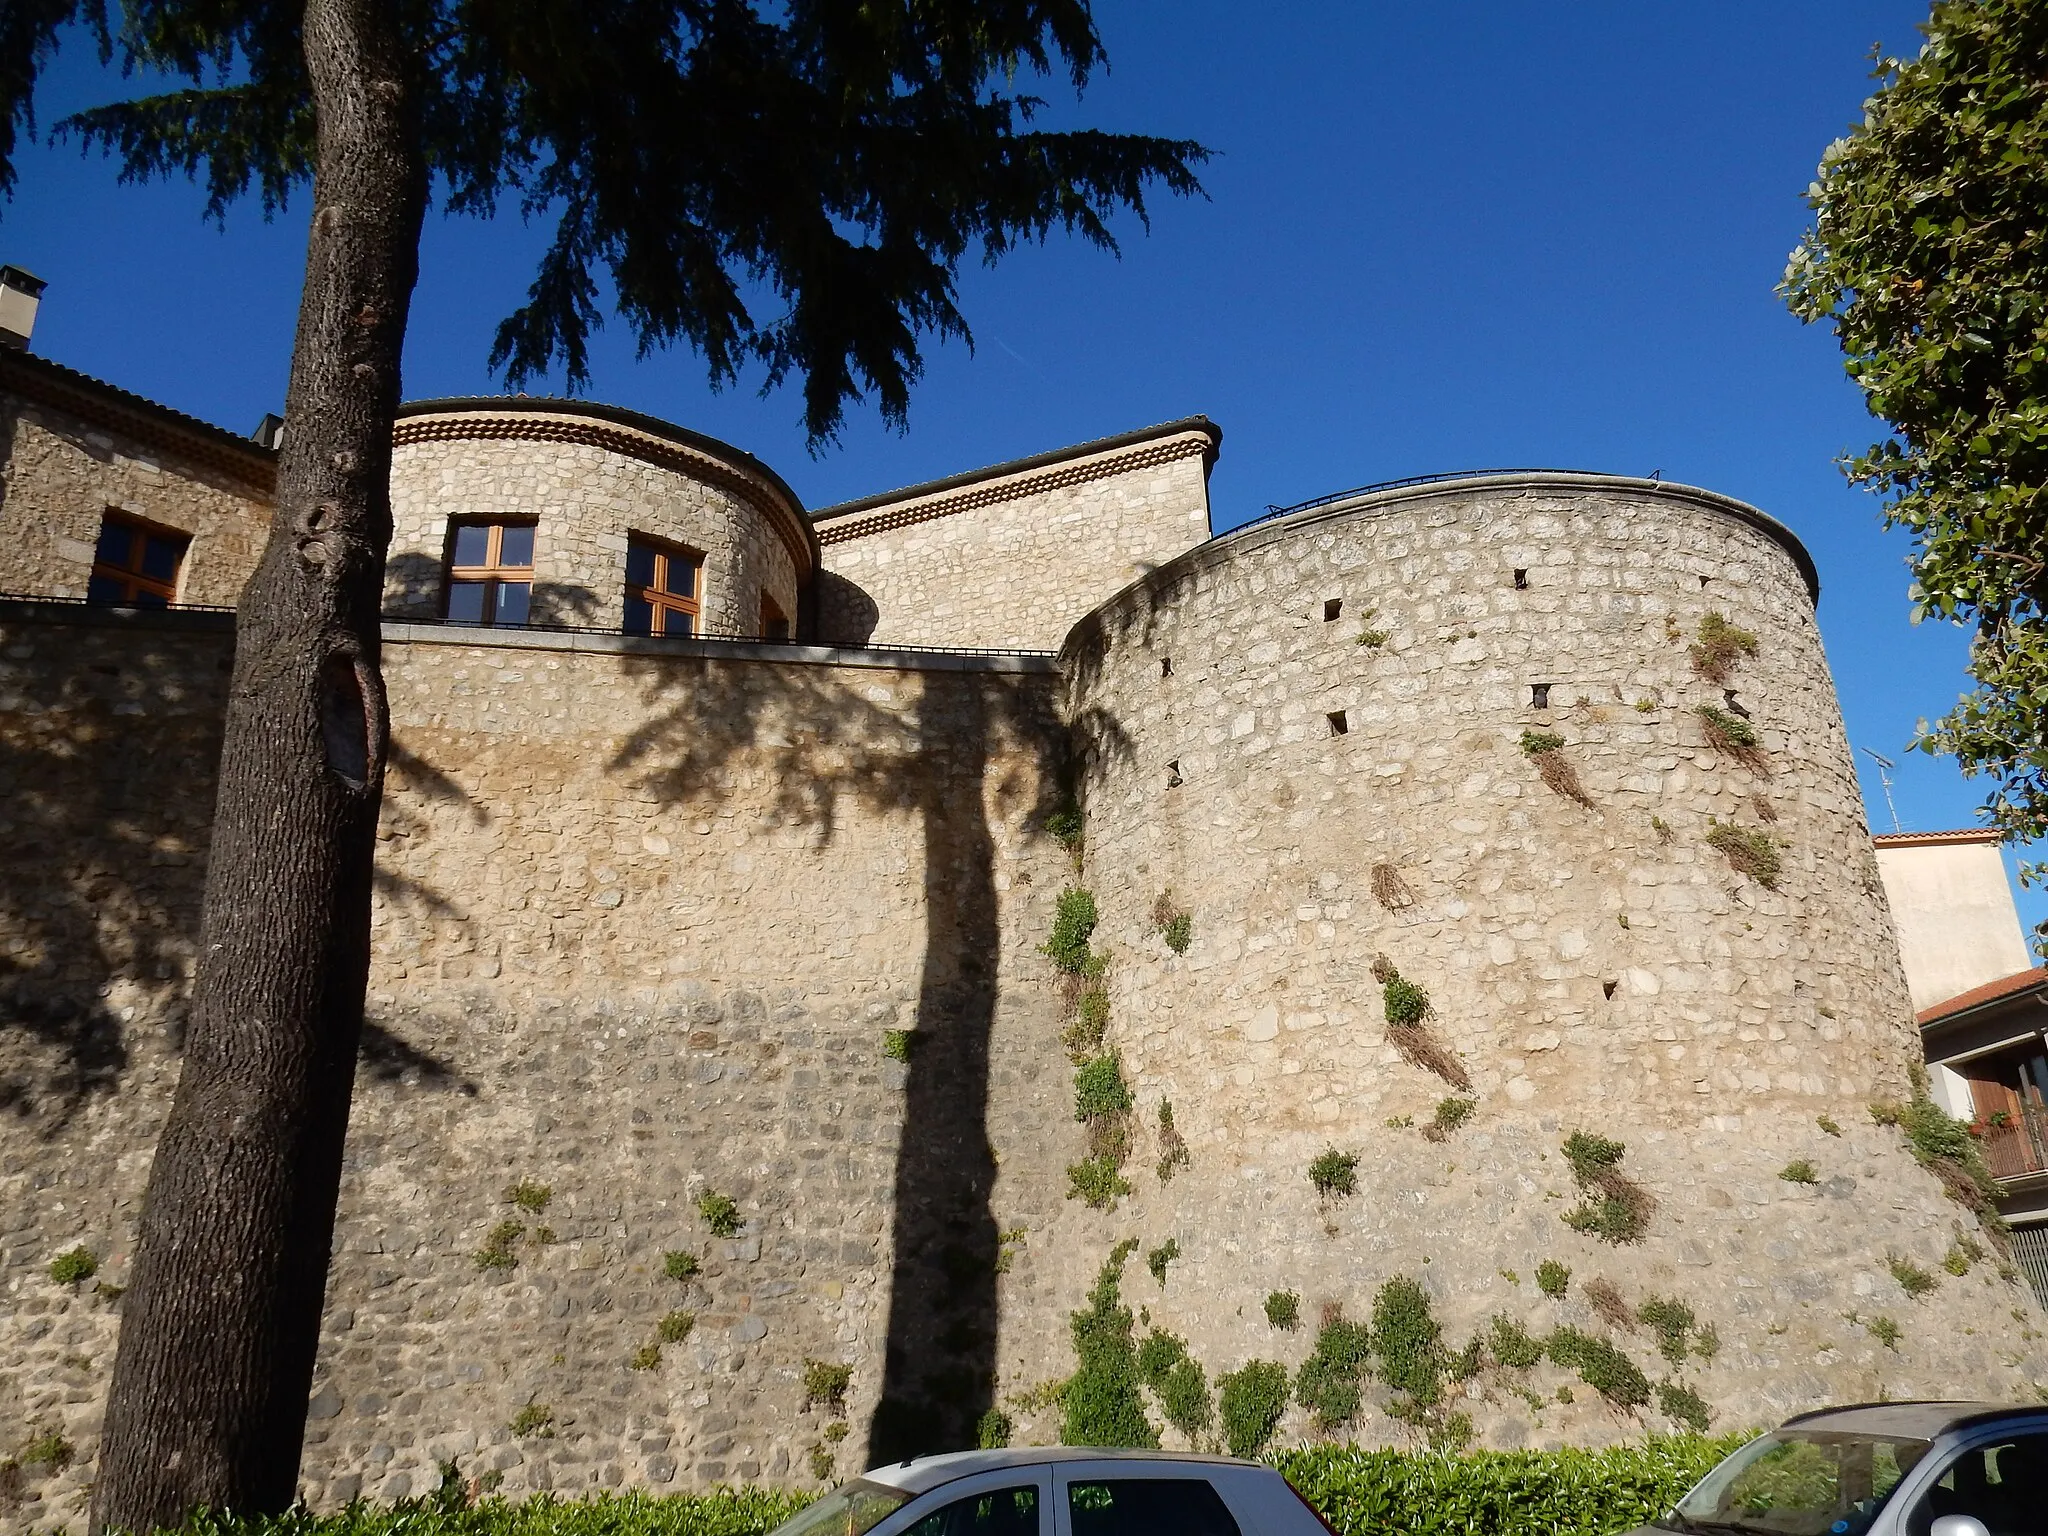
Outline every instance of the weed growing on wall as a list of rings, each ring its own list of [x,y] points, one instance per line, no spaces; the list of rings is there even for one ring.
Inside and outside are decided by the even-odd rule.
[[[1382,986],[1387,1040],[1408,1063],[1431,1072],[1462,1092],[1471,1093],[1471,1079],[1458,1059],[1438,1041],[1427,1025],[1433,1014],[1429,998],[1424,989],[1403,977],[1385,955],[1375,956],[1371,973]]]
[[[822,1445],[812,1445],[807,1454],[808,1465],[813,1477],[821,1483],[832,1483],[836,1467],[836,1457]]]
[[[1909,1297],[1917,1298],[1935,1289],[1938,1283],[1935,1276],[1927,1270],[1896,1254],[1887,1255],[1886,1263],[1889,1272]]]
[[[1087,1307],[1070,1316],[1070,1330],[1079,1364],[1063,1389],[1062,1442],[1071,1445],[1158,1449],[1158,1434],[1146,1416],[1141,1396],[1132,1314],[1120,1297],[1122,1265],[1138,1245],[1131,1239],[1114,1246],[1089,1294]]]
[[[1996,1207],[1997,1187],[1982,1159],[1981,1152],[1963,1123],[1949,1116],[1928,1097],[1924,1071],[1915,1075],[1912,1097],[1905,1103],[1873,1103],[1868,1109],[1875,1122],[1900,1128],[1916,1161],[1936,1175],[1949,1197],[1971,1211],[2002,1253],[2011,1252],[2006,1226]]]
[[[672,1310],[663,1316],[656,1327],[659,1341],[666,1343],[680,1343],[687,1339],[693,1329],[696,1319],[694,1313],[682,1310]]]
[[[1582,1286],[1582,1293],[1596,1315],[1610,1326],[1623,1331],[1632,1331],[1637,1323],[1635,1317],[1628,1307],[1617,1286],[1605,1277],[1597,1277]]]
[[[1099,919],[1096,901],[1091,891],[1076,887],[1069,887],[1061,892],[1057,899],[1052,933],[1040,950],[1062,971],[1072,975],[1084,975],[1091,959],[1089,943]]]
[[[649,1371],[658,1367],[662,1358],[660,1346],[654,1342],[640,1347],[629,1360],[629,1367],[636,1371]]]
[[[1075,1118],[1084,1123],[1126,1114],[1133,1106],[1134,1099],[1122,1074],[1120,1062],[1115,1055],[1103,1055],[1086,1062],[1077,1070],[1075,1080]]]
[[[1146,1267],[1160,1286],[1164,1286],[1169,1265],[1181,1255],[1180,1246],[1175,1238],[1170,1238],[1163,1244],[1147,1251],[1145,1258]]]
[[[818,1404],[835,1416],[843,1415],[852,1372],[849,1365],[808,1358],[804,1361],[802,1378],[805,1408]]]
[[[1867,1321],[1864,1325],[1869,1333],[1886,1347],[1895,1351],[1902,1336],[1902,1329],[1894,1320],[1887,1316],[1880,1315]]]
[[[1840,1137],[1843,1133],[1841,1126],[1829,1116],[1825,1114],[1816,1116],[1816,1123],[1823,1132],[1831,1136]]]
[[[1771,770],[1758,733],[1748,720],[1711,705],[1703,704],[1695,708],[1706,741],[1712,748],[1735,759],[1752,772],[1767,776]]]
[[[1512,1370],[1526,1370],[1538,1364],[1543,1357],[1543,1346],[1521,1323],[1502,1314],[1496,1314],[1490,1320],[1486,1340],[1487,1347],[1495,1361],[1504,1368]]]
[[[991,1407],[978,1420],[976,1430],[976,1444],[978,1449],[989,1450],[1009,1447],[1014,1431],[1014,1424],[1010,1417],[999,1408]]]
[[[1093,1209],[1114,1210],[1117,1198],[1132,1193],[1133,1186],[1121,1176],[1117,1163],[1107,1156],[1094,1156],[1067,1167],[1069,1183],[1066,1199],[1080,1199]]]
[[[58,1285],[74,1286],[92,1277],[98,1270],[97,1256],[82,1244],[55,1256],[50,1264],[48,1272],[51,1280]]]
[[[1700,676],[1716,683],[1725,683],[1739,661],[1745,657],[1755,657],[1759,651],[1756,634],[1733,625],[1720,611],[1706,613],[1700,620],[1697,639],[1688,649],[1694,669]]]
[[[1477,1107],[1477,1100],[1470,1098],[1453,1096],[1442,1099],[1437,1105],[1432,1120],[1421,1130],[1424,1138],[1436,1144],[1447,1140],[1450,1134],[1467,1122]]]
[[[1710,817],[1707,843],[1724,856],[1732,869],[1770,890],[1778,889],[1783,870],[1780,842],[1769,833],[1734,823],[1723,823]]]
[[[1431,1408],[1440,1400],[1446,1363],[1439,1324],[1434,1317],[1426,1291],[1412,1278],[1398,1276],[1382,1285],[1374,1300],[1372,1338],[1382,1380],[1406,1397],[1406,1407],[1417,1410]]]
[[[1070,801],[1048,815],[1044,822],[1045,831],[1069,853],[1077,872],[1080,868],[1085,848],[1085,824],[1083,814],[1078,805]]]
[[[484,1271],[509,1270],[517,1265],[517,1257],[513,1245],[525,1234],[526,1226],[517,1220],[506,1220],[497,1224],[486,1237],[484,1244],[472,1256],[477,1269]]]
[[[910,1061],[914,1039],[914,1031],[906,1029],[891,1029],[883,1032],[882,1053],[885,1059],[906,1064]]]
[[[528,1403],[515,1414],[508,1427],[513,1435],[520,1438],[554,1438],[554,1417],[551,1407],[544,1404]]]
[[[1264,1311],[1269,1323],[1273,1328],[1286,1332],[1296,1331],[1300,1322],[1300,1299],[1298,1293],[1277,1291],[1269,1294],[1264,1303]]]
[[[1638,1408],[1650,1400],[1650,1383],[1642,1371],[1618,1347],[1570,1327],[1559,1327],[1546,1342],[1546,1352],[1555,1364],[1572,1370],[1610,1402],[1622,1408]]]
[[[1961,1276],[1967,1274],[1972,1265],[1983,1261],[1986,1256],[1985,1250],[1966,1234],[1958,1231],[1954,1241],[1943,1261],[1943,1267],[1952,1275]]]
[[[1140,1344],[1137,1357],[1140,1377],[1158,1398],[1164,1418],[1192,1442],[1209,1427],[1215,1414],[1205,1374],[1199,1364],[1190,1357],[1182,1340],[1169,1333],[1155,1330]]]
[[[685,1251],[671,1250],[663,1255],[663,1272],[667,1278],[680,1282],[687,1282],[697,1277],[701,1271],[701,1263],[695,1255]]]
[[[1689,1306],[1677,1298],[1653,1296],[1642,1303],[1635,1314],[1637,1319],[1658,1335],[1660,1353],[1673,1366],[1682,1365],[1690,1353],[1690,1337],[1698,1320]]]
[[[1387,911],[1393,912],[1404,910],[1415,905],[1416,898],[1392,863],[1377,862],[1371,868],[1371,886],[1375,900]]]
[[[1288,1374],[1284,1366],[1275,1362],[1255,1360],[1219,1379],[1219,1411],[1226,1447],[1231,1455],[1247,1458],[1257,1457],[1270,1441],[1288,1401]]]
[[[538,1215],[544,1212],[552,1198],[551,1186],[529,1179],[522,1179],[507,1189],[505,1197],[508,1201],[529,1214]]]
[[[1074,1010],[1061,1039],[1069,1054],[1077,1063],[1100,1051],[1106,1035],[1110,1014],[1110,997],[1101,975],[1085,975],[1064,977],[1069,1006]]]
[[[1618,1245],[1641,1241],[1656,1204],[1650,1194],[1620,1172],[1619,1165],[1626,1149],[1623,1143],[1577,1130],[1564,1143],[1563,1150],[1583,1198],[1581,1204],[1561,1217],[1573,1229]]]
[[[1704,1434],[1710,1426],[1711,1414],[1705,1401],[1690,1389],[1670,1381],[1658,1385],[1657,1396],[1658,1406],[1667,1416],[1697,1433]]]
[[[1567,1293],[1572,1273],[1569,1267],[1557,1261],[1546,1259],[1538,1265],[1535,1276],[1538,1287],[1542,1293],[1555,1299],[1562,1298]]]
[[[1158,1126],[1160,1153],[1156,1171],[1161,1183],[1169,1182],[1177,1169],[1191,1165],[1191,1156],[1186,1143],[1176,1127],[1171,1103],[1163,1098],[1159,1105]]]
[[[1312,1351],[1297,1372],[1294,1386],[1295,1398],[1315,1416],[1318,1427],[1327,1432],[1354,1421],[1362,1403],[1362,1384],[1368,1372],[1373,1340],[1370,1328],[1347,1321],[1334,1309],[1326,1315]]]
[[[1565,739],[1557,733],[1525,730],[1520,737],[1520,748],[1537,767],[1540,778],[1551,791],[1588,809],[1593,808],[1593,803],[1580,781],[1573,766],[1563,753]]]
[[[20,1452],[18,1460],[24,1464],[45,1467],[53,1473],[60,1472],[69,1466],[75,1458],[75,1449],[60,1431],[51,1431],[30,1441]]]
[[[1810,1185],[1818,1183],[1818,1174],[1813,1162],[1805,1159],[1796,1159],[1789,1163],[1780,1171],[1779,1178],[1784,1181],[1797,1184]]]
[[[1169,949],[1176,954],[1185,954],[1191,943],[1192,931],[1192,912],[1174,902],[1172,892],[1162,892],[1156,899],[1152,911],[1153,925]]]
[[[707,1188],[698,1195],[696,1203],[700,1216],[714,1236],[730,1240],[738,1235],[742,1226],[742,1218],[737,1202],[728,1196]]]
[[[1320,1195],[1326,1198],[1350,1196],[1356,1189],[1356,1173],[1360,1158],[1358,1154],[1343,1152],[1331,1147],[1313,1160],[1308,1169],[1309,1180]]]
[[[1116,1197],[1130,1192],[1131,1186],[1120,1175],[1129,1145],[1128,1117],[1135,1101],[1121,1070],[1120,1062],[1112,1053],[1089,1059],[1077,1069],[1075,1081],[1075,1118],[1088,1127],[1090,1154],[1084,1162],[1069,1167],[1069,1198],[1080,1198],[1096,1208],[1112,1208]]]

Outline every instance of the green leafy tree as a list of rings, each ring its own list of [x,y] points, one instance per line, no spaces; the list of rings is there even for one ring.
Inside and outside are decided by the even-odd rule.
[[[1940,0],[1932,9],[1917,58],[1879,58],[1863,121],[1827,150],[1809,196],[1815,224],[1792,256],[1782,291],[1801,319],[1833,322],[1850,373],[1892,435],[1846,464],[1851,480],[1886,496],[1886,521],[1911,533],[1914,615],[1975,624],[1971,692],[1913,744],[1923,751],[1953,754],[1966,774],[1994,782],[1984,811],[2010,842],[2028,843],[2048,834],[2048,5],[2040,0]],[[2044,866],[2031,863],[2022,878],[2039,879]]]
[[[11,192],[37,80],[60,46],[95,37],[110,63],[173,87],[75,114],[56,129],[113,156],[124,179],[196,178],[214,218],[252,193],[269,213],[310,183],[313,212],[270,540],[242,598],[184,1068],[152,1167],[94,1483],[93,1528],[150,1531],[206,1505],[252,1514],[283,1511],[295,1489],[367,976],[373,845],[388,744],[378,614],[391,523],[388,477],[401,359],[427,207],[488,216],[505,200],[553,229],[525,302],[499,327],[491,359],[513,384],[558,368],[573,390],[588,383],[588,342],[607,293],[643,348],[689,344],[721,383],[758,364],[770,386],[797,381],[813,445],[830,440],[848,402],[871,398],[899,425],[928,340],[969,335],[954,283],[959,263],[1063,230],[1113,250],[1110,220],[1156,187],[1190,195],[1204,151],[1188,141],[1033,127],[1040,102],[1017,87],[1037,76],[1083,87],[1104,58],[1087,0],[531,0],[511,5],[472,0],[12,0],[0,8],[0,191]]]

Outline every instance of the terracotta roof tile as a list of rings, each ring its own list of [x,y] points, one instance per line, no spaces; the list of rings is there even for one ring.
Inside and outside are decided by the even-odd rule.
[[[2048,967],[2038,967],[1987,983],[1936,1003],[1916,1014],[1917,1022],[1923,1026],[1986,1004],[2048,986]]]

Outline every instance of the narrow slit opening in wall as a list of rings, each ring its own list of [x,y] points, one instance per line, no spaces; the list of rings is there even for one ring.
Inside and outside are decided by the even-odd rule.
[[[1698,576],[1698,581],[1700,589],[1705,589],[1708,585],[1710,580],[1709,576],[1703,574]]]
[[[1169,790],[1180,787],[1183,782],[1179,760],[1172,760],[1167,766],[1167,775],[1166,786]]]
[[[1323,616],[1324,622],[1333,622],[1339,619],[1341,615],[1343,604],[1342,598],[1332,598],[1326,600],[1323,606]]]
[[[1549,697],[1552,685],[1547,683],[1531,684],[1531,707],[1535,709],[1547,709],[1551,706]]]
[[[1161,677],[1166,678],[1172,676],[1172,660],[1170,655],[1161,655]]]
[[[1330,736],[1341,736],[1348,733],[1348,722],[1346,712],[1341,710],[1326,714]]]
[[[1618,988],[1618,980],[1603,980],[1602,985],[1604,999],[1612,1000]]]
[[[1526,568],[1518,568],[1513,571],[1513,585],[1516,590],[1526,590],[1528,586],[1528,572]]]
[[[1724,690],[1724,702],[1728,712],[1745,719],[1751,718],[1750,711],[1741,703],[1735,690]]]

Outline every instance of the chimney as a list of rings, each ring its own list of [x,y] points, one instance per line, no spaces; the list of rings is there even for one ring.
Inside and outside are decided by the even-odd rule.
[[[41,296],[46,286],[45,282],[22,269],[11,265],[0,265],[0,345],[26,349],[32,334]]]
[[[266,413],[250,435],[251,439],[265,449],[276,451],[281,448],[285,425],[283,419],[275,413]]]

